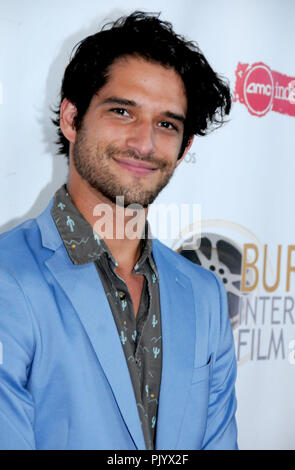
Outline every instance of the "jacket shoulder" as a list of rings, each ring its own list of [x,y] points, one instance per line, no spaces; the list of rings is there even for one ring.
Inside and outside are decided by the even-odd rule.
[[[41,256],[41,254],[47,247],[43,239],[48,238],[54,240],[56,246],[60,245],[60,242],[50,211],[52,204],[52,199],[47,207],[38,217],[29,219],[10,230],[1,234],[0,235],[0,266],[8,269],[11,268],[16,268],[19,273],[22,266],[25,267],[25,263],[32,262]]]
[[[43,257],[44,253],[44,247],[42,243],[42,238],[40,229],[37,222],[38,218],[34,219],[30,219],[10,230],[1,234],[0,235],[0,266],[1,270],[8,271],[19,279],[24,279],[28,277],[29,273],[31,274],[34,266],[37,266]]]
[[[28,245],[28,236],[35,234],[38,229],[36,222],[36,219],[30,219],[10,230],[0,234],[0,260],[8,259],[22,255],[26,249]]]

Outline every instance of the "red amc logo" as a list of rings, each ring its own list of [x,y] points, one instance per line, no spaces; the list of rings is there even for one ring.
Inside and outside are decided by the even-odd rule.
[[[236,82],[234,94],[234,101],[238,101],[246,106],[249,112],[253,115],[260,117],[265,116],[270,110],[283,114],[287,114],[291,116],[295,116],[295,112],[294,87],[295,83],[294,78],[287,76],[271,70],[268,66],[261,62],[252,65],[239,63],[236,72]]]
[[[268,67],[262,64],[257,64],[251,67],[245,78],[244,87],[244,95],[246,104],[250,113],[259,116],[263,116],[271,109],[273,101],[274,91],[274,85],[271,71]]]

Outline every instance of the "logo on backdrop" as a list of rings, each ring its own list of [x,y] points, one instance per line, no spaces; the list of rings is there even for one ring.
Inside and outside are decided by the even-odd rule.
[[[187,239],[184,250],[182,244],[175,250],[191,261],[212,271],[220,277],[227,293],[230,318],[235,340],[238,363],[243,364],[249,361],[286,360],[295,365],[295,300],[293,295],[295,278],[295,245],[284,246],[280,245],[276,246],[261,243],[255,236],[244,227],[230,223],[231,234],[235,228],[239,242],[223,234],[214,231],[202,232],[201,240],[196,244],[193,238],[190,245]],[[215,229],[220,230],[230,224],[225,221],[220,221],[220,225]],[[201,224],[206,228],[206,223]]]
[[[295,116],[295,77],[291,77],[272,70],[265,64],[261,62],[250,65],[246,63],[239,62],[235,73],[236,77],[236,81],[234,93],[234,101],[238,101],[246,106],[248,110],[252,115],[260,117],[264,116],[270,111],[272,111],[291,116]]]

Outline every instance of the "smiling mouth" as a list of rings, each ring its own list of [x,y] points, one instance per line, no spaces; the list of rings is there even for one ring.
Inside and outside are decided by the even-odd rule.
[[[113,159],[120,167],[125,169],[131,172],[132,173],[140,175],[145,175],[150,174],[154,172],[159,168],[153,164],[147,163],[149,162],[144,162],[139,160],[135,160],[130,158],[126,159],[117,158],[113,158]]]

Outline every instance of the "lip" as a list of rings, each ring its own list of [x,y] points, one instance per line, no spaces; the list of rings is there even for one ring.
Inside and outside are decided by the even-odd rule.
[[[138,160],[130,159],[113,158],[115,161],[120,167],[125,169],[133,173],[141,175],[145,175],[153,173],[158,168],[152,164],[150,164],[147,162],[143,162]]]

